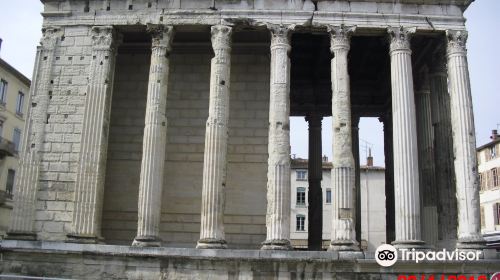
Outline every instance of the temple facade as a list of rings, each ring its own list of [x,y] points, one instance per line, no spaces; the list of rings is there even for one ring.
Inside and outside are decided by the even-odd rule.
[[[176,0],[44,0],[43,36],[38,49],[18,172],[14,190],[14,204],[7,240],[2,241],[1,273],[82,278],[174,279],[180,277],[215,277],[226,279],[313,277],[347,279],[363,274],[380,275],[381,269],[369,254],[360,249],[361,213],[359,201],[358,123],[360,117],[378,117],[384,126],[386,169],[385,178],[386,242],[400,248],[483,250],[486,246],[480,230],[479,190],[474,127],[466,46],[467,34],[463,13],[472,0],[329,1],[291,0],[216,0],[212,1]],[[322,171],[321,130],[323,117],[332,116],[333,148],[331,178],[332,203],[331,232],[327,252],[293,252],[290,240],[291,167],[290,148],[290,116],[304,116],[309,124],[309,215],[316,218],[309,233],[310,250],[321,249],[321,175]],[[494,262],[486,252],[482,260],[472,264],[450,263],[432,268],[437,272],[493,273]],[[396,266],[390,273],[419,270],[418,264]]]

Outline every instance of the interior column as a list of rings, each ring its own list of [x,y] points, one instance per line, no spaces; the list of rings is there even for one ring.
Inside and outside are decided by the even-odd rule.
[[[421,217],[422,237],[427,244],[432,246],[436,245],[438,237],[437,234],[438,223],[437,208],[437,194],[435,180],[434,155],[434,137],[431,114],[431,101],[427,68],[423,69],[418,76],[418,80],[416,87],[415,97],[416,101],[417,127],[418,150],[419,164],[419,171],[422,213]]]
[[[444,50],[439,50],[432,58],[432,62],[429,64],[430,68],[429,79],[431,94],[431,109],[432,123],[434,130],[434,151],[435,173],[435,180],[437,188],[438,206],[437,210],[438,214],[438,247],[449,248],[455,247],[457,236],[457,205],[455,179],[453,160],[453,147],[451,121],[450,96],[448,90],[448,80],[446,62],[446,54]]]
[[[322,250],[323,206],[322,189],[321,185],[322,177],[322,140],[321,136],[322,132],[322,116],[313,113],[305,118],[309,125],[309,141],[308,145],[309,149],[308,162],[308,181],[309,185],[308,190],[308,250]]]

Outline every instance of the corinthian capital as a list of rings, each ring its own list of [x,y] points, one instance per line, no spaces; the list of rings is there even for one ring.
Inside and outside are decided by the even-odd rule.
[[[94,26],[91,30],[91,35],[93,47],[95,49],[105,49],[103,50],[115,48],[114,47],[116,42],[117,35],[116,37],[116,32],[112,26]]]
[[[147,27],[147,32],[149,32],[152,36],[152,47],[155,48],[159,47],[162,48],[166,48],[168,53],[171,49],[171,43],[173,38],[174,30],[173,26],[164,25],[158,24],[148,24]]]
[[[61,35],[60,29],[55,27],[47,27],[42,29],[42,38],[40,42],[42,49],[54,49],[58,40],[58,39]]]
[[[271,34],[271,47],[280,45],[285,46],[290,49],[290,38],[291,32],[289,32],[295,30],[295,25],[272,24],[271,24],[266,24],[267,27]]]
[[[404,50],[409,51],[410,49],[410,44],[411,36],[416,32],[416,28],[414,27],[405,27],[401,26],[399,27],[388,27],[387,30],[389,34],[390,38],[390,48],[391,52],[399,50]]]
[[[339,26],[327,25],[327,29],[330,34],[331,38],[331,43],[330,48],[333,53],[336,49],[349,49],[350,47],[350,41],[351,35],[355,32],[356,28],[356,26],[346,26],[342,24],[342,25]]]
[[[447,43],[448,41],[447,49],[447,53],[448,55],[460,53],[466,53],[466,43],[468,36],[468,32],[464,30],[448,30],[446,31]]]
[[[211,27],[211,36],[212,46],[214,50],[214,51],[219,50],[229,50],[231,49],[231,45],[232,39],[231,40],[232,31],[232,27],[225,25],[215,25]]]

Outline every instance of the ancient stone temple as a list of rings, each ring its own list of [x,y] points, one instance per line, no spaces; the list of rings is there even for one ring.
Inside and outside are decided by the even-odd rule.
[[[251,0],[44,0],[43,34],[37,54],[19,170],[14,189],[14,207],[7,240],[1,241],[1,274],[103,279],[195,279],[211,277],[225,279],[277,278],[361,279],[423,270],[424,266],[410,261],[385,270],[374,261],[374,253],[360,250],[359,170],[357,125],[360,117],[378,117],[384,125],[386,164],[386,241],[400,248],[430,249],[457,248],[483,251],[481,260],[473,262],[443,262],[424,269],[432,273],[492,273],[498,262],[486,253],[480,231],[479,196],[473,117],[467,60],[464,12],[472,0],[373,0],[369,1]],[[304,116],[309,123],[310,214],[321,213],[321,178],[321,119],[333,116],[332,195],[332,234],[328,251],[290,251],[290,116]],[[321,223],[310,226],[311,245],[321,239]]]

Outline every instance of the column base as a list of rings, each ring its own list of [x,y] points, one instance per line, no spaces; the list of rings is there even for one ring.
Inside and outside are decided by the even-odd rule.
[[[4,237],[4,239],[9,240],[24,240],[33,241],[37,239],[37,236],[35,232],[7,232],[7,236]]]
[[[293,248],[291,245],[289,240],[283,239],[276,239],[274,240],[267,240],[262,243],[262,245],[261,249],[264,250],[292,250]]]
[[[486,241],[480,236],[474,236],[476,237],[465,238],[461,238],[457,240],[456,247],[458,249],[474,249],[481,250],[486,249]]]
[[[400,249],[406,249],[425,250],[430,249],[430,247],[426,245],[426,244],[424,241],[420,240],[396,240],[391,243],[395,248]]]
[[[67,235],[67,239],[66,242],[71,243],[93,244],[102,244],[103,239],[102,237],[92,236],[79,235],[79,234],[72,233]]]
[[[353,240],[332,240],[330,244],[328,250],[329,251],[361,251],[357,242]]]
[[[196,249],[227,249],[227,243],[225,240],[219,239],[206,238],[204,239],[200,239],[197,243]]]
[[[161,239],[157,238],[159,237],[151,236],[137,236],[134,240],[132,244],[132,246],[137,247],[160,247],[161,245]]]

